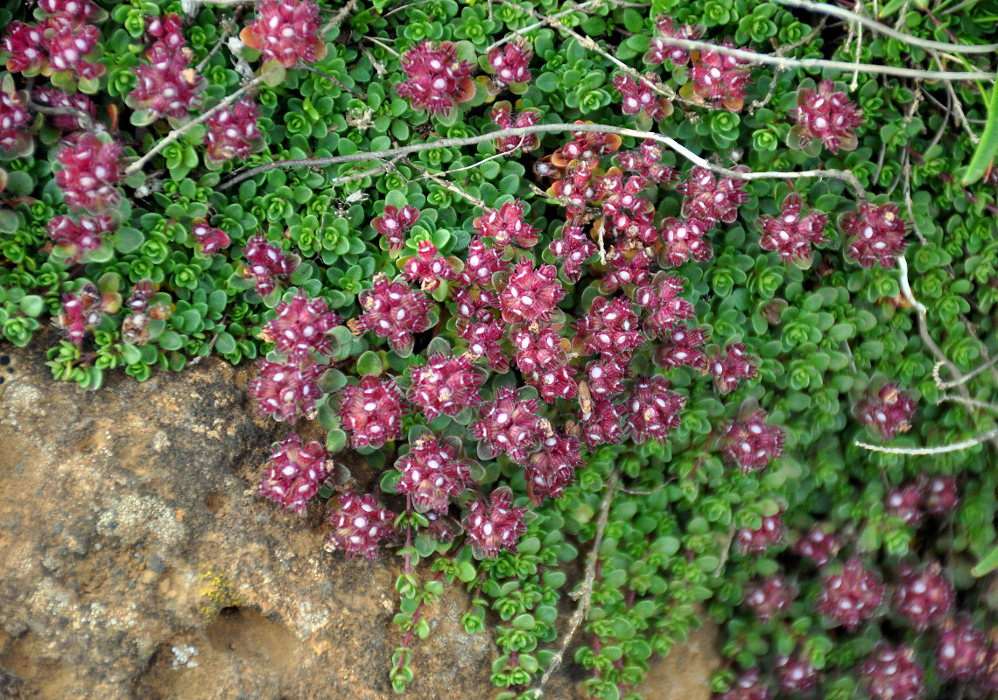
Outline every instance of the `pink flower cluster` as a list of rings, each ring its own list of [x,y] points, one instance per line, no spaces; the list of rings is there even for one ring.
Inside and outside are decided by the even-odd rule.
[[[894,268],[896,256],[904,252],[909,243],[904,240],[909,224],[900,215],[898,206],[893,203],[875,205],[866,201],[861,201],[856,211],[846,213],[839,221],[839,226],[848,237],[846,255],[862,267],[870,268],[879,263],[883,268]]]
[[[107,71],[104,65],[86,60],[94,51],[100,36],[100,29],[89,22],[97,20],[103,11],[90,0],[43,0],[39,4],[39,9],[48,16],[36,25],[15,21],[10,24],[2,45],[3,51],[9,54],[6,66],[11,73],[23,72],[30,77],[40,73],[47,76],[56,73],[67,73],[76,79],[97,80]]]
[[[361,316],[354,320],[354,327],[360,331],[372,331],[379,337],[386,338],[397,353],[411,347],[414,333],[420,333],[428,329],[431,304],[421,292],[412,290],[402,282],[390,282],[384,274],[377,274],[372,287],[361,292],[358,300],[363,312]]]
[[[875,395],[867,396],[860,401],[855,410],[859,422],[876,430],[884,440],[890,440],[900,432],[905,432],[910,429],[916,405],[915,401],[908,393],[901,390],[897,383],[885,383]]]
[[[56,182],[63,191],[67,205],[74,211],[84,210],[92,214],[101,214],[107,212],[121,200],[121,194],[117,187],[120,175],[118,160],[121,154],[121,147],[113,142],[105,143],[93,133],[83,133],[75,141],[64,146],[57,153],[56,158],[62,167],[55,175]]]
[[[516,554],[518,537],[526,532],[526,525],[523,521],[526,508],[513,506],[513,495],[509,487],[495,488],[488,500],[476,499],[469,503],[467,513],[462,523],[476,557],[494,559],[502,548]]]
[[[308,63],[314,63],[323,59],[328,53],[328,47],[319,35],[321,25],[318,6],[309,0],[263,0],[255,5],[256,20],[242,29],[240,38],[248,47],[262,52],[264,61],[274,61],[285,68],[290,68],[299,60]]]
[[[267,296],[275,290],[278,284],[285,282],[297,267],[298,261],[294,256],[287,254],[276,244],[267,241],[262,234],[256,234],[250,238],[242,252],[245,260],[245,274],[254,279],[256,291],[262,296]]]
[[[204,140],[206,161],[210,163],[218,163],[235,158],[244,158],[251,153],[263,147],[263,136],[258,127],[259,109],[251,99],[244,97],[239,100],[231,107],[217,111],[206,120],[206,132]]]
[[[856,149],[858,142],[854,129],[862,123],[863,115],[856,105],[850,102],[845,92],[835,91],[833,82],[829,80],[820,81],[817,91],[811,88],[802,88],[797,93],[797,106],[789,115],[798,122],[791,130],[789,137],[789,146],[801,148],[816,140],[821,141],[830,152],[836,153],[840,150],[851,151]]]
[[[326,548],[331,551],[343,550],[348,557],[362,556],[372,561],[377,559],[379,543],[394,532],[395,513],[378,505],[374,496],[370,494],[360,495],[350,491],[338,497],[336,506],[326,520],[334,527]]]
[[[328,457],[324,446],[315,440],[303,445],[300,437],[295,433],[291,433],[283,440],[272,447],[273,452],[269,461],[265,466],[263,475],[257,489],[257,494],[275,502],[286,510],[293,510],[300,515],[304,514],[308,503],[317,493],[320,485],[329,476]]]
[[[401,63],[408,79],[395,86],[396,94],[409,99],[413,109],[423,109],[432,114],[448,115],[455,105],[472,99],[475,94],[475,85],[471,77],[473,65],[466,61],[457,61],[457,46],[448,40],[434,46],[432,41],[427,40],[403,54]]]
[[[504,130],[516,127],[528,127],[539,123],[541,116],[540,110],[533,108],[524,109],[514,116],[511,103],[507,101],[501,101],[494,105],[489,114],[490,118],[500,129]],[[512,155],[537,149],[541,143],[538,134],[529,134],[522,136],[507,136],[497,139],[495,143],[497,152]]]
[[[192,53],[186,44],[180,31],[184,20],[174,12],[160,17],[152,18],[147,26],[147,32],[156,40],[146,51],[147,62],[136,67],[136,87],[126,96],[126,102],[131,108],[147,111],[149,122],[166,116],[180,119],[200,103],[199,95],[206,81],[189,68]]]
[[[67,265],[77,264],[83,255],[100,247],[102,240],[102,236],[112,230],[112,218],[107,215],[94,217],[80,217],[77,221],[65,216],[57,216],[52,218],[47,226],[47,233],[56,243],[66,249],[69,254],[67,258]]]
[[[763,232],[759,246],[764,250],[777,251],[784,263],[809,263],[812,256],[811,246],[826,243],[827,239],[824,233],[828,218],[824,213],[812,212],[802,215],[804,205],[801,197],[796,193],[791,193],[783,200],[779,217],[764,215],[758,220]]]
[[[417,222],[420,216],[420,212],[417,208],[407,205],[400,209],[391,205],[386,205],[381,216],[376,217],[370,222],[373,229],[387,238],[390,253],[394,255],[401,251],[404,246],[403,234]]]

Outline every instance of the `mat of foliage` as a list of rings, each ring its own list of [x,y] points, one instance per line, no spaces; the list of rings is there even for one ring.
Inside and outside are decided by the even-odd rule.
[[[343,556],[398,557],[398,648],[383,670],[400,693],[412,679],[411,648],[431,631],[421,614],[447,586],[466,586],[474,602],[462,619],[469,634],[494,629],[497,698],[539,698],[554,668],[573,661],[585,669],[584,693],[594,698],[632,697],[654,654],[665,654],[708,615],[722,625],[724,666],[714,676],[714,692],[728,700],[777,697],[871,698],[992,697],[998,692],[995,567],[995,302],[998,298],[995,153],[998,149],[998,91],[994,86],[996,5],[985,0],[889,0],[827,4],[804,0],[490,1],[130,0],[14,0],[0,15],[0,324],[5,341],[23,347],[44,323],[62,327],[65,338],[48,352],[54,377],[96,391],[109,370],[144,379],[209,354],[259,365],[251,399],[263,414],[288,423],[289,435],[261,457],[259,492],[294,519],[312,508],[328,513],[330,568]],[[383,478],[360,484],[341,464],[353,449]],[[315,419],[327,433],[325,444],[300,438],[295,425]]]

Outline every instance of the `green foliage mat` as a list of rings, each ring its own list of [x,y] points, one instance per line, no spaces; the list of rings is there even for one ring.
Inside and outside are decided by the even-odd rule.
[[[586,668],[585,694],[596,699],[632,698],[649,665],[708,617],[722,625],[724,667],[714,675],[714,690],[730,700],[804,691],[826,698],[984,697],[998,692],[998,648],[985,638],[995,621],[995,424],[998,179],[998,88],[994,87],[996,3],[985,0],[886,1],[829,5],[793,0],[397,2],[217,2],[6,2],[0,80],[0,322],[5,340],[22,347],[48,322],[67,333],[48,353],[54,378],[97,390],[106,372],[123,370],[140,381],[208,354],[261,364],[254,390],[263,412],[289,421],[318,420],[327,444],[280,443],[265,466],[260,491],[288,509],[329,508],[331,552],[399,557],[398,650],[385,665],[398,692],[412,680],[411,647],[431,632],[421,613],[448,585],[465,586],[474,602],[462,619],[469,634],[493,629],[498,648],[492,674],[501,698],[539,698],[553,669],[572,660]],[[432,439],[453,449],[445,488],[414,475],[418,447]],[[308,298],[326,315],[319,339],[296,350],[280,333],[305,334],[287,310]],[[243,125],[238,109],[256,110],[256,127],[240,146],[216,147],[222,113]],[[383,475],[379,484],[359,484],[331,464],[347,448]],[[376,317],[379,302],[416,318],[391,338]],[[364,376],[386,392],[375,410],[357,398]],[[514,392],[516,438],[495,398]],[[495,327],[490,351],[467,330],[473,322]],[[803,245],[784,256],[779,235],[792,224]],[[410,301],[379,294],[394,279]],[[419,215],[390,235],[408,206]],[[60,103],[49,87],[87,99]],[[495,254],[479,278],[475,259]],[[683,329],[704,337],[684,347]],[[380,441],[365,430],[384,420]]]

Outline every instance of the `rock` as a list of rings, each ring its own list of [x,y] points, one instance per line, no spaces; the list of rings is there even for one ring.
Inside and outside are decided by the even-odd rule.
[[[23,351],[0,346],[0,576],[0,697],[53,698],[322,698],[383,699],[393,697],[387,674],[390,656],[402,637],[392,623],[397,604],[393,584],[401,566],[387,553],[373,564],[322,551],[327,532],[318,503],[303,518],[284,512],[253,494],[268,446],[286,433],[288,428],[256,416],[244,390],[252,370],[209,359],[180,373],[156,373],[142,385],[116,371],[107,374],[104,388],[96,394],[53,380],[44,364],[44,340]],[[454,586],[426,613],[432,635],[416,644],[412,663],[417,674],[408,698],[486,698],[496,694],[488,678],[496,649],[491,636],[465,634],[459,620],[469,599]],[[668,669],[668,686],[689,694],[649,694],[648,698],[698,698],[714,665],[710,636],[693,636],[702,658],[672,654],[683,662],[657,667]],[[548,698],[573,698],[583,670],[568,662],[549,686]]]

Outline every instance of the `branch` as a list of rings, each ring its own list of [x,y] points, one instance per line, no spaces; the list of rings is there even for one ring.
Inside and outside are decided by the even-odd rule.
[[[594,52],[610,61],[626,74],[636,81],[648,86],[657,94],[671,100],[677,99],[677,94],[670,86],[652,81],[605,50],[590,37],[580,34],[560,21],[557,14],[546,17],[531,9],[527,9],[512,2],[502,0],[504,5],[525,9],[533,16],[544,20],[575,38],[581,47]]]
[[[824,3],[807,0],[773,0],[777,3],[839,18],[851,22],[856,22],[882,35],[902,41],[912,46],[958,53],[992,53],[998,49],[998,44],[972,45],[963,45],[918,38],[891,28],[865,15],[853,12],[844,8]]]
[[[996,76],[994,72],[968,71],[936,71],[821,59],[798,59],[766,54],[700,41],[689,40],[672,37],[659,37],[662,43],[690,50],[709,51],[720,54],[733,56],[749,63],[779,66],[783,68],[825,69],[843,72],[852,72],[857,70],[871,74],[879,74],[927,80],[957,81],[970,80],[994,80]]]
[[[871,451],[889,454],[918,456],[933,455],[961,451],[998,437],[998,429],[994,429],[975,437],[961,442],[943,446],[919,448],[886,447],[873,445],[857,441],[855,445]]]
[[[939,397],[936,402],[937,405],[947,401],[963,404],[969,407],[978,408],[994,412],[998,412],[998,405],[974,399],[970,399],[959,396],[944,394]]]
[[[537,687],[533,691],[533,700],[538,700],[543,697],[545,686],[560,665],[575,633],[587,615],[589,610],[595,577],[598,554],[608,521],[609,512],[616,489],[618,477],[618,472],[613,470],[605,486],[606,490],[597,523],[597,529],[593,546],[588,558],[583,582],[578,597],[579,603],[569,623],[569,629],[558,652],[553,656]]]
[[[482,200],[466,192],[454,184],[443,179],[440,175],[449,173],[435,174],[408,159],[404,159],[406,163],[415,169],[423,173],[424,177],[418,179],[429,179],[436,183],[445,189],[464,198],[476,206],[484,210],[488,208],[487,203]]]
[[[487,54],[492,50],[509,42],[514,40],[524,34],[544,26],[560,18],[574,13],[583,11],[592,7],[596,7],[602,4],[602,0],[591,0],[575,7],[564,10],[553,15],[548,16],[535,23],[513,31],[511,34],[485,48],[482,53]],[[528,13],[532,13],[529,9],[516,5],[512,5]]]
[[[456,148],[474,145],[508,137],[520,137],[537,133],[585,132],[607,133],[662,143],[692,163],[725,177],[748,181],[766,179],[834,178],[848,183],[860,197],[865,197],[865,189],[853,173],[847,171],[832,169],[797,171],[737,171],[711,163],[688,149],[672,138],[658,133],[608,125],[587,123],[553,123],[503,129],[485,134],[458,138],[446,138],[377,151],[319,158],[295,159],[276,161],[251,168],[221,184],[219,188],[222,192],[243,181],[273,169],[293,167],[324,167],[352,162],[388,159],[398,156],[407,156],[425,151],[443,148]]]
[[[205,121],[216,112],[232,103],[244,93],[259,84],[263,80],[263,76],[257,76],[248,83],[193,120],[172,131],[157,143],[145,154],[125,169],[123,179],[127,179],[131,175],[140,171],[153,157],[172,143],[176,141],[184,134],[195,126]]]

